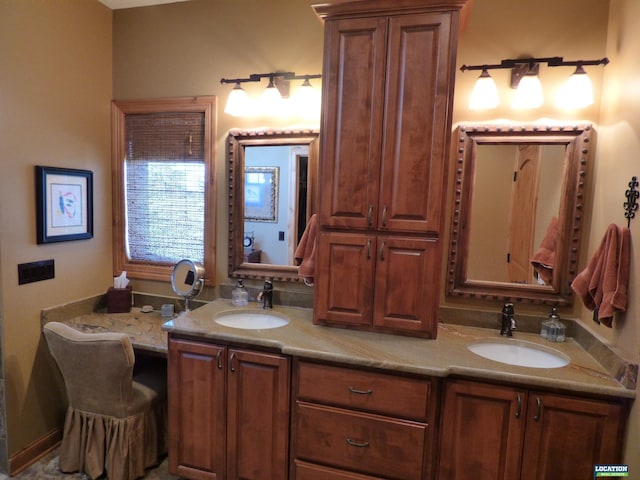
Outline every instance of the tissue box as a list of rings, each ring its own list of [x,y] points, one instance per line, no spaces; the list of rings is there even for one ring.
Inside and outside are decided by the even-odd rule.
[[[125,313],[130,312],[132,304],[132,288],[128,286],[125,288],[117,288],[111,287],[107,289],[106,297],[107,309],[108,313]]]

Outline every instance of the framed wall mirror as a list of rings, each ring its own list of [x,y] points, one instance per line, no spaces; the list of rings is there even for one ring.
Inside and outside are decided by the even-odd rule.
[[[577,273],[580,245],[587,170],[595,133],[590,125],[552,126],[460,125],[454,135],[455,183],[447,276],[447,294],[451,296],[516,301],[557,305],[570,305],[573,299],[570,283]]]
[[[228,136],[229,220],[229,253],[228,276],[238,278],[275,279],[273,280],[299,282],[298,271],[294,257],[295,250],[311,215],[316,211],[317,170],[318,156],[318,130],[294,131],[272,130],[241,131],[232,129]]]

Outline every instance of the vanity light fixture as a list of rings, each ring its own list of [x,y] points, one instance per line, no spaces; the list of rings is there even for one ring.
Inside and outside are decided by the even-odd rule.
[[[250,103],[248,95],[239,82],[236,82],[235,86],[230,93],[226,104],[224,112],[230,115],[238,117],[248,115],[250,106],[249,103]]]
[[[262,114],[273,115],[280,114],[284,109],[282,107],[282,100],[289,97],[289,84],[291,80],[304,80],[303,85],[297,89],[300,94],[295,96],[298,101],[300,97],[309,98],[310,94],[304,94],[303,91],[307,89],[315,90],[309,82],[310,79],[321,78],[321,74],[313,74],[297,75],[293,72],[274,72],[270,73],[265,73],[251,74],[245,78],[227,79],[223,78],[219,81],[223,84],[235,83],[235,85],[228,97],[224,112],[233,116],[249,116],[252,112],[251,102],[241,84],[249,82],[260,82],[263,78],[268,78],[269,82],[261,97],[258,109],[252,109]],[[296,112],[302,111],[304,107],[296,104],[292,106]],[[319,95],[316,98],[319,104]]]
[[[499,104],[499,97],[497,87],[494,80],[490,75],[486,69],[482,69],[482,73],[477,79],[472,92],[469,107],[470,109],[475,110],[491,109],[496,108]]]
[[[591,82],[583,66],[607,65],[609,61],[607,57],[596,60],[588,60],[566,61],[561,57],[546,57],[540,58],[506,59],[497,64],[469,65],[464,65],[459,69],[463,72],[469,70],[481,70],[482,72],[473,89],[469,105],[469,109],[488,109],[497,107],[499,102],[494,94],[491,86],[486,86],[493,80],[489,74],[489,70],[496,69],[512,69],[512,88],[517,88],[511,108],[536,108],[542,105],[543,101],[542,87],[538,75],[539,65],[544,64],[550,67],[572,66],[576,68],[564,87],[559,92],[558,102],[561,107],[570,109],[583,108],[593,103],[593,94]],[[483,82],[485,86],[478,86]]]

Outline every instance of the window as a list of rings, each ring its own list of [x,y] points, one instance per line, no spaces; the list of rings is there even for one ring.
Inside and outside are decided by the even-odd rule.
[[[185,257],[203,263],[210,279],[215,275],[215,210],[213,186],[214,182],[214,124],[215,96],[183,99],[118,101],[113,102],[113,165],[114,275],[124,270],[130,278],[169,280],[173,265]]]

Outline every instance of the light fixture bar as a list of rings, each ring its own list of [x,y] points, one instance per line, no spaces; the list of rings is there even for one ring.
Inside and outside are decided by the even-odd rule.
[[[514,68],[519,65],[525,65],[546,64],[550,67],[573,66],[585,66],[606,65],[609,63],[609,59],[605,57],[605,58],[594,60],[582,60],[566,61],[561,57],[551,57],[533,58],[512,59],[505,59],[497,64],[463,65],[459,68],[463,72],[470,70],[488,70],[497,69]]]
[[[295,72],[274,72],[270,73],[254,73],[245,78],[240,78],[230,79],[222,78],[220,81],[221,84],[227,84],[231,83],[235,84],[253,82],[258,82],[265,78],[273,79],[277,78],[281,78],[285,80],[301,80],[321,78],[322,74],[312,74],[296,75]]]

